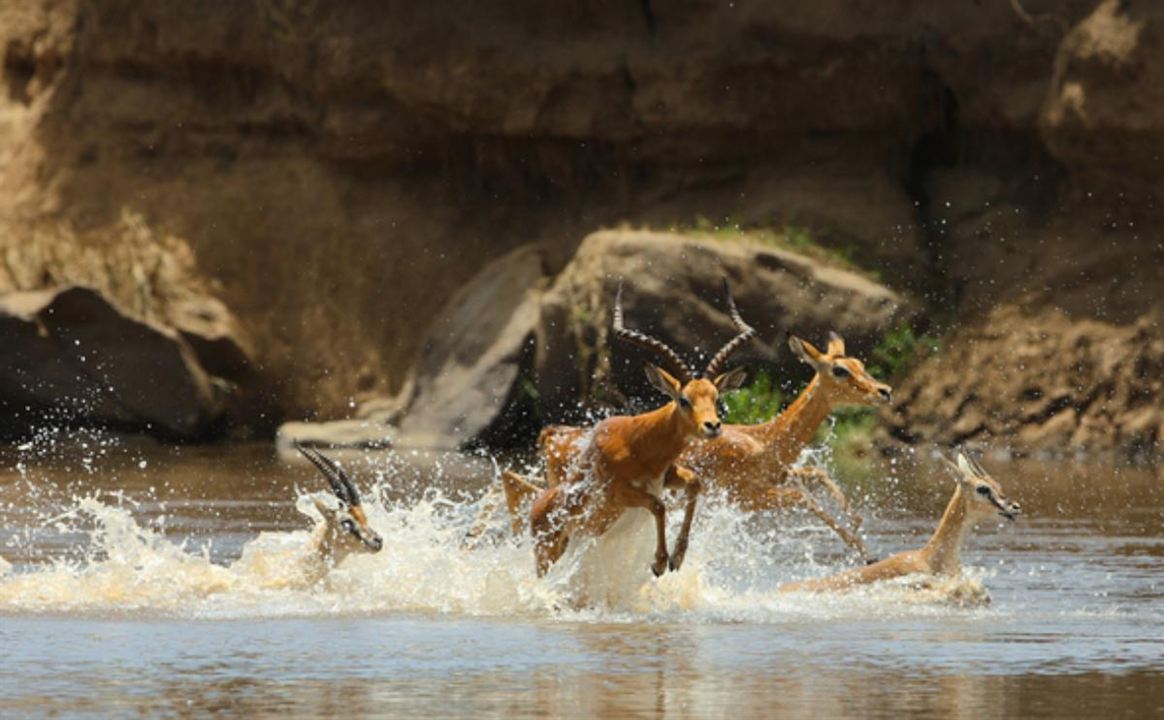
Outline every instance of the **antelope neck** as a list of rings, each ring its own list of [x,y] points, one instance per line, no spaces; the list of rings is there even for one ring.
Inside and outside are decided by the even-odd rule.
[[[664,406],[644,414],[632,417],[625,438],[626,445],[631,448],[639,461],[662,473],[673,463],[691,439],[678,410],[676,403],[672,402]]]
[[[774,454],[776,463],[783,468],[790,467],[802,450],[812,439],[820,425],[825,421],[832,409],[832,403],[821,386],[819,373],[810,382],[793,403],[781,413],[763,426],[763,441],[768,450]]]
[[[961,549],[970,526],[963,487],[960,483],[949,502],[937,529],[924,547],[922,553],[927,556],[932,571],[937,574],[953,574],[959,570]]]

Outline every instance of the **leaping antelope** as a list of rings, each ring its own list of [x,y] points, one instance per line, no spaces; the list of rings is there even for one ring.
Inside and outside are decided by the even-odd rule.
[[[652,572],[658,577],[668,569],[679,570],[685,557],[697,496],[703,486],[691,471],[675,462],[692,439],[716,439],[723,429],[717,410],[718,392],[740,386],[745,375],[742,368],[719,374],[731,354],[756,334],[754,329],[746,326],[714,355],[702,373],[693,373],[677,353],[661,341],[623,326],[620,284],[613,310],[613,334],[618,338],[651,350],[672,366],[678,377],[649,362],[644,369],[652,386],[671,399],[669,403],[653,411],[634,416],[614,416],[599,422],[580,449],[575,460],[562,473],[561,482],[541,492],[533,504],[529,522],[534,540],[537,574],[542,577],[564,552],[569,541],[580,536],[597,537],[607,532],[628,508],[644,508],[654,516],[657,542]],[[683,524],[673,552],[668,552],[665,534],[666,508],[660,497],[663,487],[683,487],[687,496]],[[735,310],[729,293],[729,305]]]
[[[346,472],[334,462],[314,448],[294,442],[294,447],[316,467],[328,481],[332,491],[334,503],[326,502],[317,495],[312,495],[312,502],[325,520],[313,532],[311,543],[313,555],[318,557],[325,567],[334,567],[351,553],[374,553],[380,551],[384,541],[369,525],[357,490]]]
[[[847,404],[872,405],[888,403],[893,395],[890,386],[871,377],[861,360],[846,356],[843,338],[832,332],[825,353],[808,342],[790,334],[787,342],[796,356],[815,370],[813,378],[793,403],[771,421],[754,425],[726,424],[720,438],[688,447],[679,461],[696,472],[709,486],[726,489],[729,499],[750,511],[782,509],[802,504],[866,559],[869,553],[856,531],[861,517],[852,514],[853,532],[830,515],[805,487],[809,483],[821,484],[837,499],[845,512],[849,512],[849,501],[828,474],[819,468],[793,468],[793,464],[835,406]],[[577,454],[585,429],[563,425],[546,427],[539,436],[539,448],[545,460],[547,484],[556,485]],[[520,508],[524,501],[542,490],[516,473],[508,471],[500,478],[515,535],[521,532]],[[737,328],[746,327],[732,303],[731,314]]]
[[[926,545],[919,549],[901,552],[873,564],[848,570],[828,577],[786,584],[777,588],[781,592],[810,592],[841,591],[857,586],[914,574],[952,576],[958,575],[961,569],[961,548],[970,529],[980,522],[996,516],[1014,520],[1021,512],[1021,505],[1008,499],[997,481],[980,466],[959,453],[956,464],[942,458],[953,471],[956,479],[955,491],[936,530]]]
[[[869,405],[888,404],[892,397],[892,388],[869,375],[862,360],[845,355],[845,341],[835,333],[830,333],[826,352],[821,352],[811,343],[789,333],[788,344],[797,357],[815,370],[814,377],[791,405],[772,420],[755,425],[729,425],[718,442],[687,453],[682,459],[718,486],[726,489],[730,497],[746,510],[773,510],[802,504],[833,530],[865,560],[869,555],[859,536],[847,529],[822,508],[805,486],[817,482],[838,500],[845,512],[849,512],[849,501],[833,480],[821,468],[794,468],[793,464],[835,407],[848,404]],[[853,515],[854,531],[860,524],[860,517]]]

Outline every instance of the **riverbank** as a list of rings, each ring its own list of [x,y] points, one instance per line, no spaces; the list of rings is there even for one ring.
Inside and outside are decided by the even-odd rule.
[[[1164,10],[1106,0],[1076,0],[1050,8],[1002,2],[963,8],[911,2],[860,13],[841,6],[679,9],[598,6],[571,12],[513,4],[472,9],[439,3],[403,16],[379,5],[223,6],[192,19],[181,3],[27,3],[0,11],[8,93],[0,95],[0,295],[63,291],[78,284],[104,292],[104,301],[180,360],[182,403],[157,409],[138,391],[108,400],[100,377],[63,403],[57,377],[36,353],[10,361],[19,370],[0,386],[6,435],[21,435],[12,417],[33,412],[38,422],[99,422],[183,439],[269,437],[284,420],[350,418],[363,403],[374,422],[390,422],[431,348],[434,328],[488,264],[525,250],[522,280],[537,288],[557,282],[588,236],[619,227],[779,235],[811,262],[836,257],[919,309],[913,331],[941,336],[944,350],[897,378],[899,404],[883,419],[894,442],[1001,443],[1021,451],[1156,456],[1163,436],[1158,335],[1164,262],[1161,157],[1164,111],[1157,66]],[[519,386],[546,393],[517,357],[486,395]],[[672,264],[670,281],[710,304],[701,276]],[[784,330],[825,321],[792,314],[769,319],[771,348]],[[530,438],[535,421],[498,428],[502,435]],[[775,355],[765,360],[795,385],[795,370]],[[70,378],[88,372],[69,354],[59,364]],[[519,305],[478,319],[504,325]],[[559,357],[555,372],[591,360]],[[489,407],[515,398],[490,396],[479,404]],[[839,307],[830,322],[849,322]]]

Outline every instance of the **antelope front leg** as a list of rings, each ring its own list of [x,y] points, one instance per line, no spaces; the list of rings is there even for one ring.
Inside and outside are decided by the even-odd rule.
[[[661,576],[668,568],[669,558],[666,542],[665,531],[666,509],[664,504],[658,497],[640,489],[628,487],[624,487],[617,493],[626,507],[637,507],[644,508],[651,512],[655,519],[657,539],[655,555],[655,560],[651,567],[653,574],[657,577]]]
[[[811,481],[822,485],[837,501],[841,506],[842,510],[848,517],[854,531],[858,530],[863,522],[863,517],[851,510],[851,506],[847,497],[828,473],[824,469],[816,467],[802,467],[791,470],[790,476],[794,483],[798,485],[802,491],[807,492],[807,482]]]
[[[674,465],[669,468],[664,480],[664,486],[671,488],[679,486],[683,487],[687,496],[684,517],[680,532],[675,544],[675,548],[670,557],[669,566],[672,571],[680,570],[688,548],[690,532],[693,522],[698,496],[703,489],[703,484],[689,468]]]
[[[823,509],[811,494],[801,486],[800,488],[801,502],[815,515],[838,535],[848,545],[857,551],[863,561],[868,562],[870,560],[867,549],[862,540],[843,526]]]
[[[795,476],[794,482],[806,489],[810,482],[822,485],[842,507],[846,513],[849,509],[849,503],[848,499],[824,469],[817,467],[800,467],[789,470],[790,476]]]

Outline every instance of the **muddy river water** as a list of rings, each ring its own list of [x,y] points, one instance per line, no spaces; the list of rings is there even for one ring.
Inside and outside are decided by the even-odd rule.
[[[503,517],[482,547],[465,551],[460,540],[495,469],[491,460],[408,451],[340,456],[366,494],[370,522],[385,538],[382,553],[350,557],[320,582],[304,583],[297,572],[312,524],[300,495],[323,489],[309,466],[279,459],[269,445],[172,448],[93,435],[62,441],[48,437],[0,453],[0,716],[183,716],[218,710],[253,717],[298,715],[703,717],[936,715],[962,717],[1164,716],[1164,473],[1158,468],[1119,468],[1083,462],[983,459],[1025,513],[1017,523],[985,524],[967,540],[965,577],[926,588],[903,582],[837,597],[777,594],[778,583],[822,574],[854,562],[829,532],[802,514],[745,516],[712,500],[701,507],[686,567],[655,581],[648,570],[652,533],[633,529],[588,552],[569,555],[547,579],[535,579],[529,543],[505,538]],[[877,460],[848,485],[864,515],[866,542],[878,556],[921,544],[932,530],[954,485],[924,454],[915,462]]]

